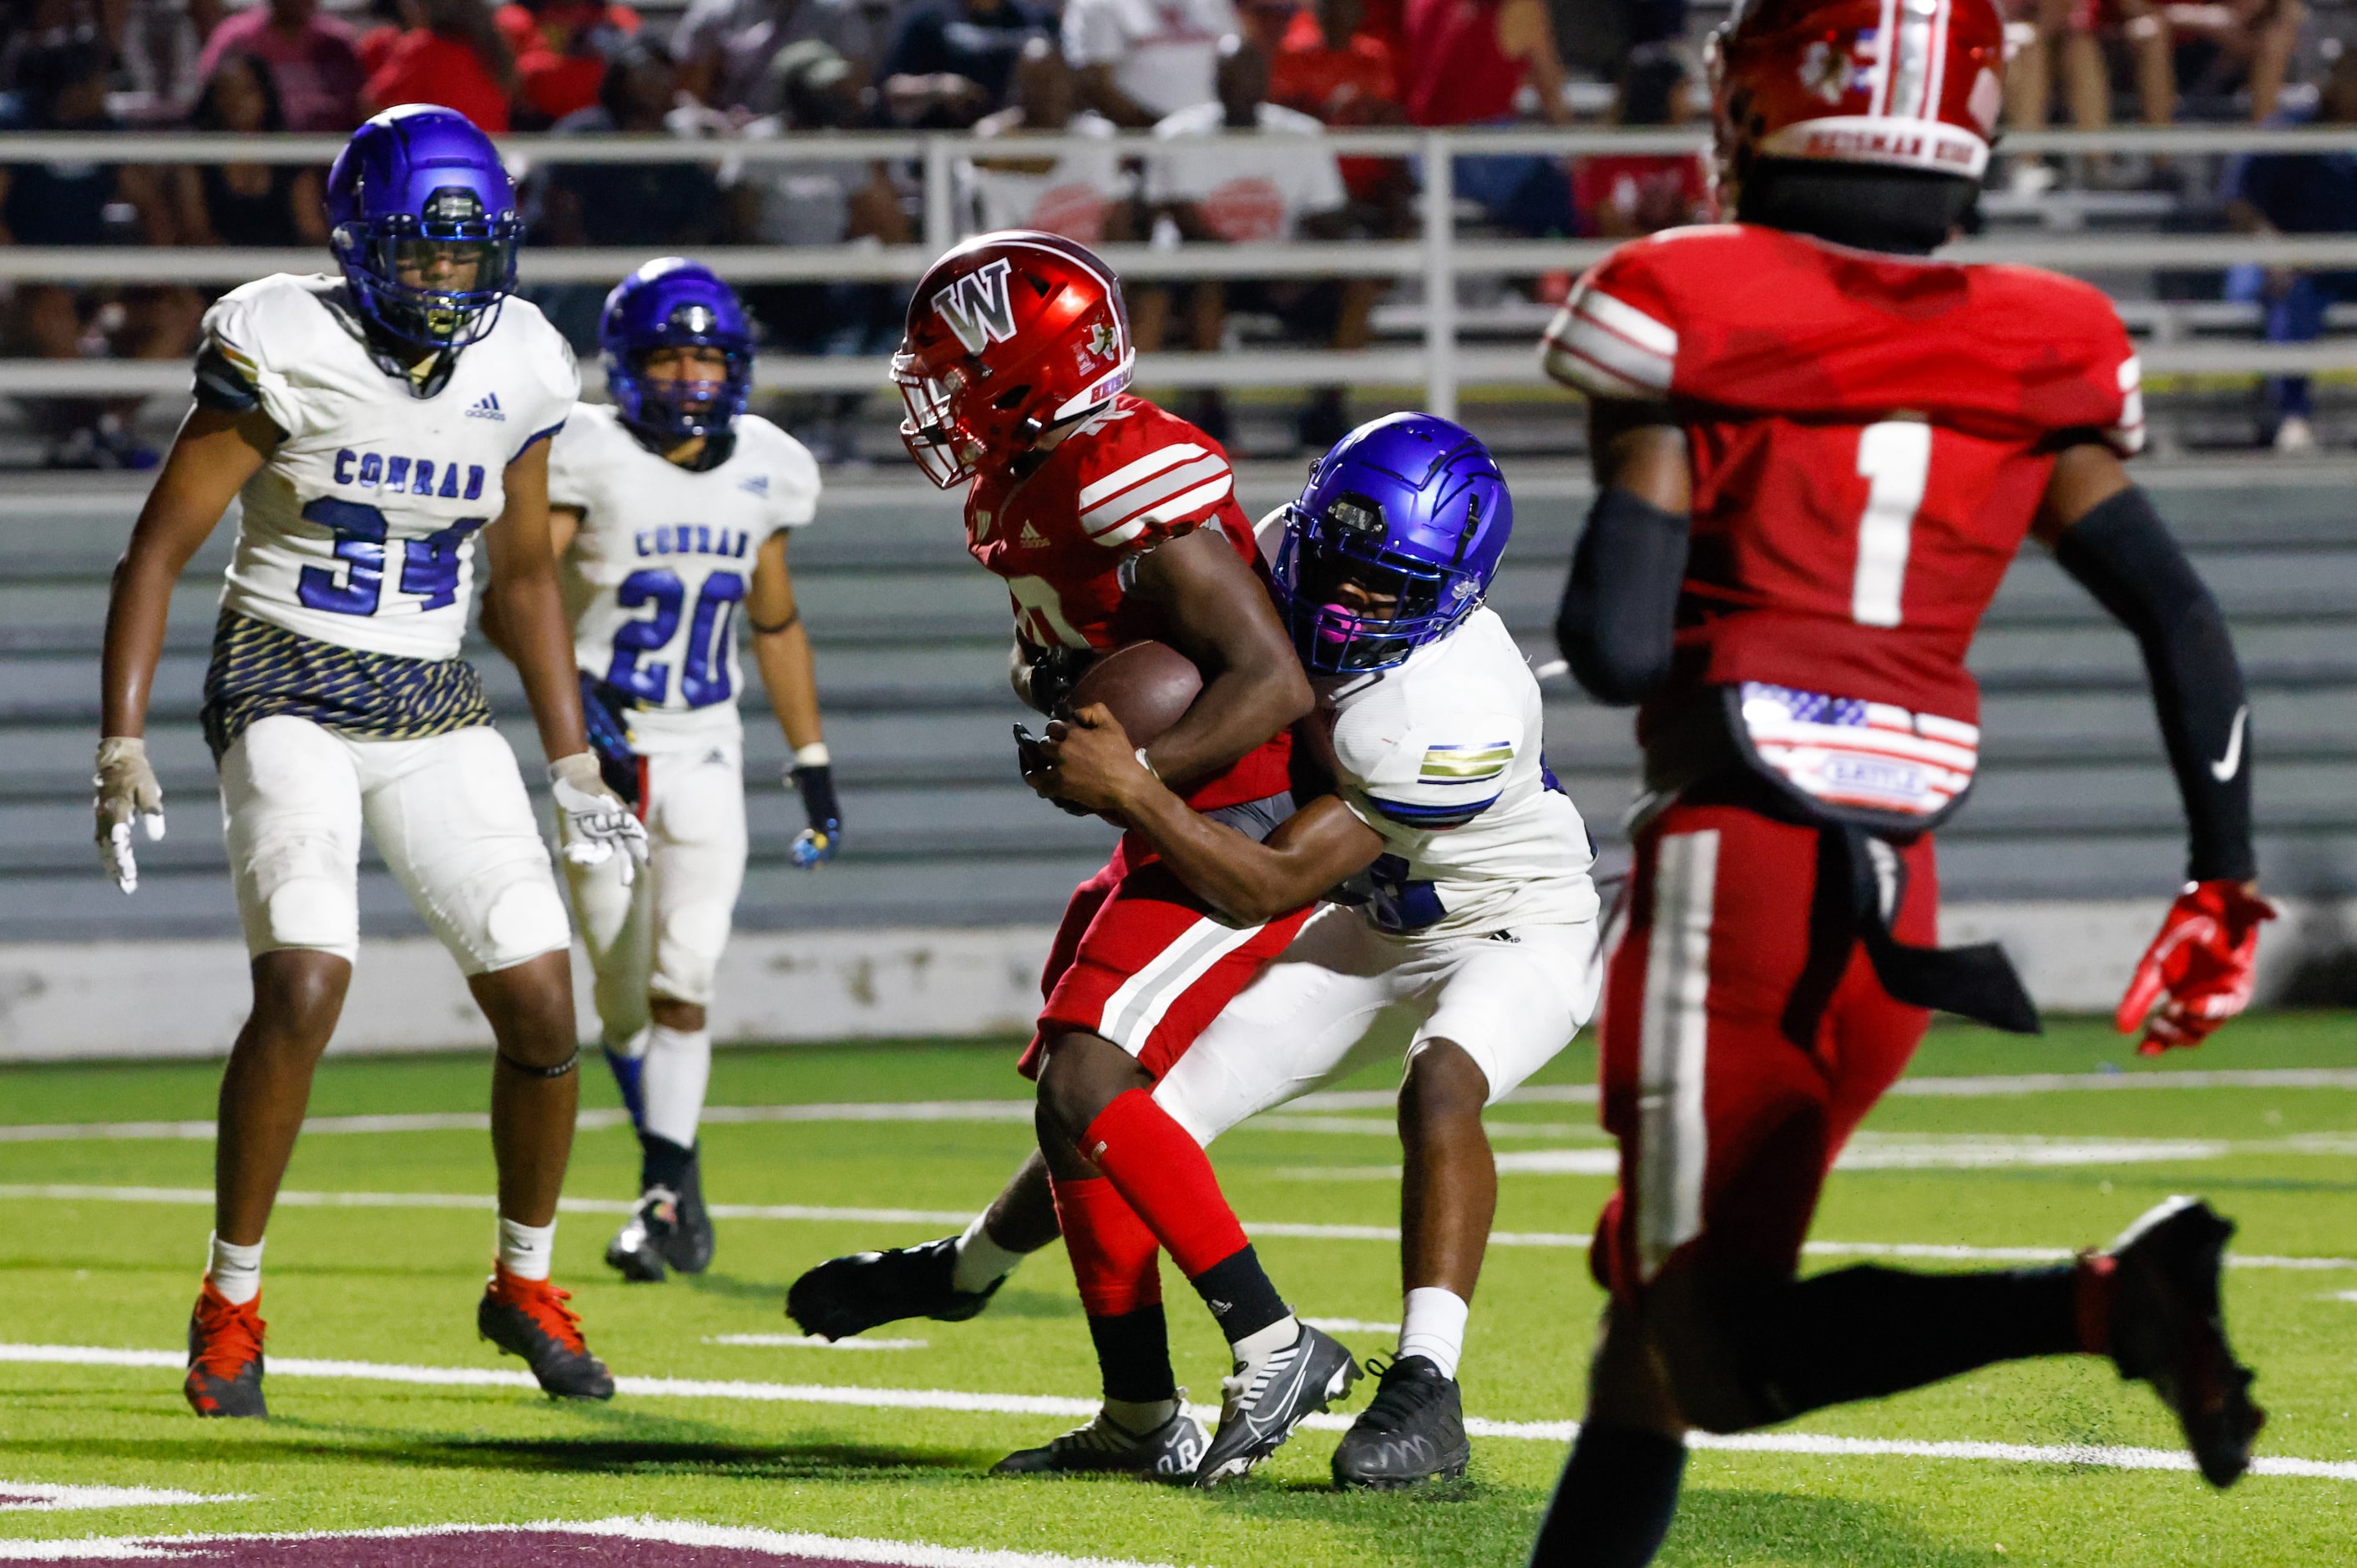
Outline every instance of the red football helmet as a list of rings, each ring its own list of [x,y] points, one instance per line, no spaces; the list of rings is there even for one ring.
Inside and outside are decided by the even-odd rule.
[[[1082,245],[1055,234],[1008,230],[974,237],[946,253],[921,277],[909,305],[903,340],[891,366],[909,415],[899,427],[904,443],[928,478],[945,489],[972,477],[985,462],[1006,460],[1028,448],[1047,428],[1106,404],[1128,385],[1135,358],[1117,279],[1109,267]]]
[[[1728,21],[1711,36],[1708,52],[1721,210],[1732,212],[1743,169],[1753,157],[1847,162],[1922,170],[1978,181],[1986,170],[1990,136],[2002,104],[2005,26],[1993,0],[1743,0]]]

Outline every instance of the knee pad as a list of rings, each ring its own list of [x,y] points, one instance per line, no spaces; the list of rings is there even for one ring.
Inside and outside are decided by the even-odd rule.
[[[484,914],[479,933],[479,949],[471,958],[470,973],[500,970],[570,945],[570,929],[563,905],[550,878],[545,875],[518,878],[495,895]]]
[[[261,940],[256,951],[292,948],[317,949],[351,958],[357,950],[358,906],[356,868],[349,864],[345,849],[327,834],[298,831],[275,835],[253,847],[243,871],[251,888],[249,926],[259,925],[249,936]]]
[[[657,993],[700,1006],[710,1005],[718,961],[726,943],[732,922],[732,910],[707,905],[696,905],[673,911],[666,919],[656,944],[654,972],[649,985]]]

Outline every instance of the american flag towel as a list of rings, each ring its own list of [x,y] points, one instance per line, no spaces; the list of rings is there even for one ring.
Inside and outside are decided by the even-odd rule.
[[[1760,682],[1744,682],[1739,688],[1741,721],[1760,757],[1804,794],[1829,804],[1929,819],[1944,810],[1968,789],[1977,765],[1977,726],[1889,704],[1802,691]]]

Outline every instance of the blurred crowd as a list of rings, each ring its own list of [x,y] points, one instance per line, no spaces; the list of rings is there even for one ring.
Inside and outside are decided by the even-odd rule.
[[[957,220],[967,230],[1028,225],[1088,242],[1237,242],[1394,238],[1416,231],[1415,160],[1337,156],[1320,142],[1327,127],[1689,123],[1707,112],[1695,61],[1701,18],[1677,0],[649,0],[642,10],[598,0],[0,0],[0,131],[137,129],[342,133],[382,107],[413,101],[452,106],[490,130],[756,143],[813,131],[957,129],[1005,146],[954,166]],[[2154,0],[2014,0],[2007,123],[2338,115],[2333,94],[2298,86],[2303,0],[2166,5]],[[907,242],[921,226],[921,175],[914,161],[838,158],[541,165],[525,188],[533,242],[664,252],[722,243],[795,246]],[[259,164],[177,166],[0,164],[0,243],[317,247],[324,242],[317,169]],[[1460,231],[1470,235],[1626,237],[1713,216],[1706,170],[1698,156],[1460,156],[1452,171]],[[1369,342],[1381,281],[1202,281],[1133,290],[1139,346],[1212,349],[1234,341],[1240,319],[1286,342],[1348,349]],[[0,315],[7,354],[170,359],[186,353],[209,295],[189,286],[95,287],[17,284]],[[771,348],[800,354],[878,354],[895,339],[903,302],[890,285],[755,284],[747,300]],[[2357,228],[2338,175],[2292,162],[2232,169],[2234,221],[2246,228]],[[119,404],[48,404],[53,461],[105,466],[148,462]],[[2017,187],[2186,180],[2168,160],[2065,166],[2017,157],[2001,177]],[[2341,295],[2339,275],[2302,286],[2271,273],[2233,285],[2270,308],[2270,332],[2298,333]],[[578,346],[592,340],[602,288],[540,287],[533,296]],[[1298,439],[1321,447],[1348,426],[1341,389],[1317,392],[1299,411]],[[853,400],[817,410],[814,446],[849,441]],[[1207,392],[1185,412],[1222,435],[1226,408]],[[1151,132],[1146,156],[1111,140],[1120,128]],[[1562,295],[1561,273],[1524,285],[1540,301]],[[2304,418],[2293,387],[2277,391],[2283,418]],[[1043,134],[1082,145],[1035,150]]]

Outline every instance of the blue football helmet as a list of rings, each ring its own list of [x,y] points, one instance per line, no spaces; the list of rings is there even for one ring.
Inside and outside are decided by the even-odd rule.
[[[325,199],[332,245],[358,310],[376,329],[401,343],[422,349],[457,349],[479,340],[494,329],[503,300],[516,288],[516,262],[522,231],[513,188],[492,142],[461,113],[444,108],[413,104],[385,110],[355,131],[330,169]]]
[[[1308,671],[1318,676],[1389,670],[1455,629],[1480,603],[1496,574],[1512,529],[1512,501],[1501,470],[1480,440],[1453,423],[1423,413],[1404,412],[1360,426],[1316,462],[1301,497],[1284,510],[1284,531],[1273,573],[1279,612]]]
[[[733,290],[708,268],[681,257],[662,257],[645,263],[613,289],[606,300],[599,334],[608,388],[625,422],[652,439],[664,443],[726,433],[745,411],[752,387],[754,340],[750,325]],[[673,381],[662,392],[642,375],[645,356],[655,349],[680,346],[709,347],[722,350],[728,369],[720,381]]]

